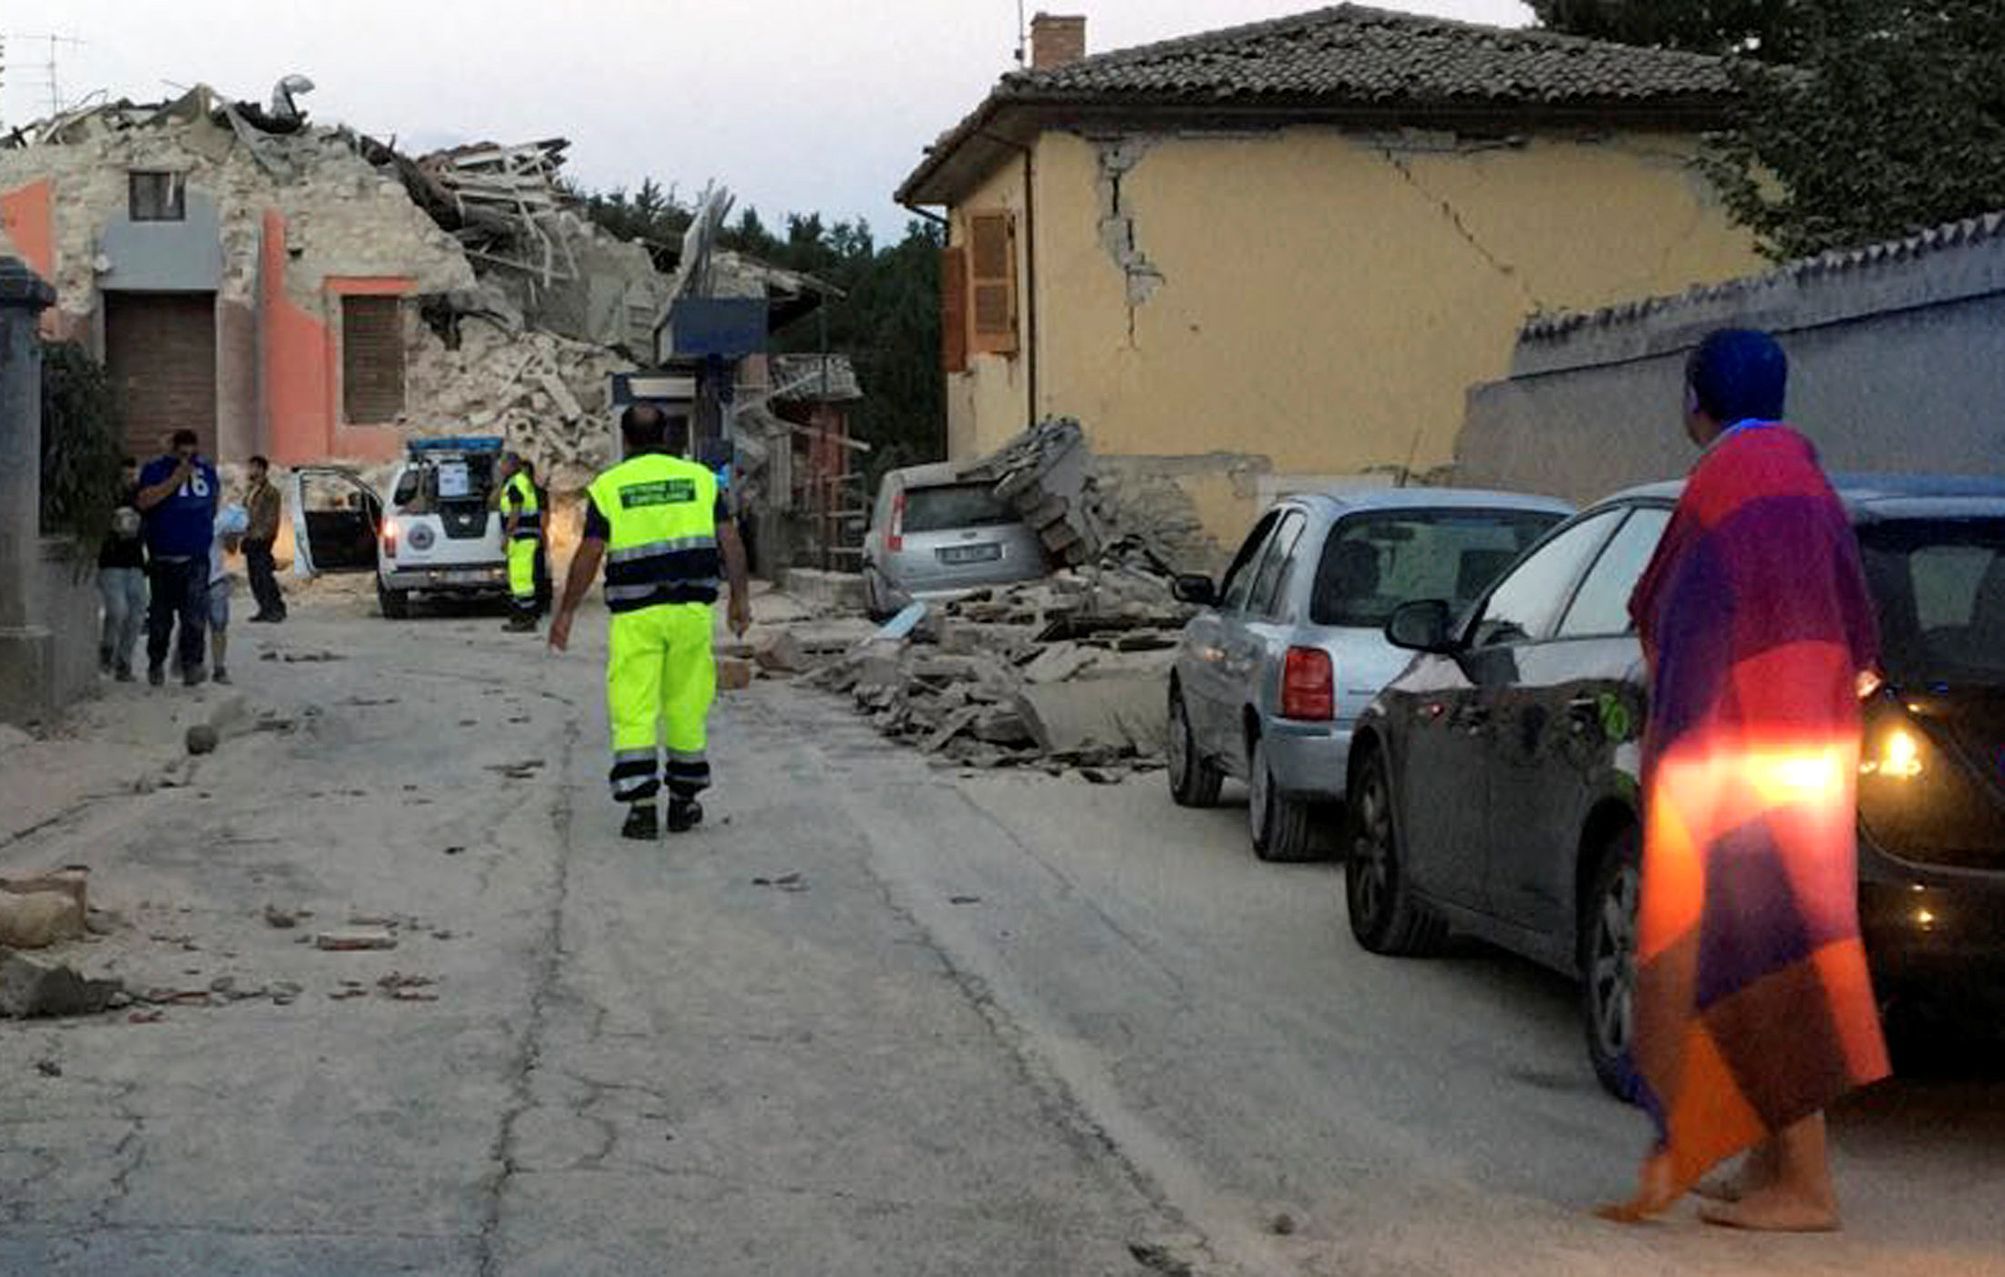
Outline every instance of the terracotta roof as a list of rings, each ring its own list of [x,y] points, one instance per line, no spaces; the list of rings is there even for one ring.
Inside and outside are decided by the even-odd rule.
[[[1200,123],[1212,119],[1283,124],[1303,120],[1509,119],[1514,125],[1559,117],[1605,124],[1636,117],[1670,118],[1696,128],[1716,127],[1735,92],[1723,60],[1705,55],[1622,45],[1527,29],[1508,29],[1348,4],[1098,55],[1052,69],[1008,73],[975,112],[939,140],[898,192],[907,203],[945,203],[1044,126],[1028,117],[1178,111]]]
[[[1613,44],[1534,30],[1513,30],[1346,4],[1294,16],[1191,36],[1087,58],[1055,69],[1006,75],[999,93],[1014,94],[1078,93],[1188,100],[1330,97],[1375,102],[1597,103],[1691,98],[1717,99],[1732,91],[1722,60],[1689,53]]]
[[[1847,250],[1834,251],[1782,265],[1772,271],[1688,290],[1684,293],[1645,298],[1589,312],[1562,312],[1532,317],[1521,331],[1524,342],[1554,342],[1586,330],[1611,328],[1671,310],[1745,300],[1772,288],[1857,272],[1874,266],[1910,261],[1952,248],[2005,238],[2005,210],[1925,230],[1910,236]]]

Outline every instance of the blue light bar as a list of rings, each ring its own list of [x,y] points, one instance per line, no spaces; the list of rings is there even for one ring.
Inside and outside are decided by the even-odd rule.
[[[411,440],[408,445],[409,452],[413,454],[432,452],[501,452],[505,441],[501,437],[483,436],[425,438]]]

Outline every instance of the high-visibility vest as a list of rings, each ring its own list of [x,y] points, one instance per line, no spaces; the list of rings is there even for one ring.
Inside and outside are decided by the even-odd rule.
[[[621,613],[657,605],[716,602],[721,588],[721,562],[715,517],[717,490],[715,477],[706,467],[663,454],[639,454],[602,474],[589,486],[590,501],[609,527],[605,560],[606,600],[610,612]]]
[[[535,487],[525,472],[519,470],[509,478],[503,489],[502,510],[504,521],[511,515],[517,516],[517,529],[514,535],[515,540],[535,540],[540,537],[542,521],[540,506]],[[514,502],[519,499],[519,508]]]

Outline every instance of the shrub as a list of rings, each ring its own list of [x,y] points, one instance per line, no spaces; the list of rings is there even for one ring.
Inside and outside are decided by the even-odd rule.
[[[123,450],[121,418],[108,373],[78,343],[45,341],[42,346],[43,361],[41,441],[41,525],[43,533],[75,536],[91,556],[107,534],[118,495],[119,468]]]

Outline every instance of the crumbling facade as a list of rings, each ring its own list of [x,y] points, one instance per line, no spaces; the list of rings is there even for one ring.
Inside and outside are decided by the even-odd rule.
[[[1692,163],[1702,133],[1722,121],[1733,87],[1717,59],[1344,6],[1082,59],[1076,21],[1043,17],[1033,28],[1033,66],[1005,77],[974,113],[935,144],[898,193],[904,203],[943,208],[948,225],[943,292],[950,456],[973,459],[1048,416],[1077,418],[1100,455],[1175,520],[1192,521],[1231,544],[1263,503],[1292,488],[1427,474],[1449,463],[1467,386],[1505,372],[1516,332],[1528,315],[1727,278],[1756,265],[1752,237],[1736,228]]]
[[[171,104],[98,106],[30,126],[0,141],[0,252],[16,253],[57,287],[58,300],[44,331],[81,342],[104,360],[122,398],[129,451],[150,456],[173,429],[193,429],[211,454],[228,463],[262,452],[281,464],[338,459],[367,463],[398,456],[409,433],[501,433],[554,467],[587,470],[609,457],[608,376],[633,366],[618,340],[650,334],[652,311],[667,287],[639,247],[612,241],[559,204],[548,150],[540,190],[515,167],[501,170],[515,194],[505,215],[482,198],[496,172],[484,152],[456,152],[415,162],[353,132],[226,101],[200,87]],[[514,247],[514,238],[540,240],[549,251],[534,257]]]

